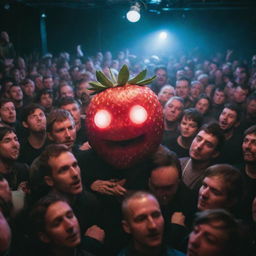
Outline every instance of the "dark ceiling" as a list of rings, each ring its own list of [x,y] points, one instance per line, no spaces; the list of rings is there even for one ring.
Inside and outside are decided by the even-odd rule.
[[[256,7],[256,0],[136,0],[72,0],[12,0],[1,0],[2,4],[9,5],[7,4],[18,3],[33,7],[40,8],[60,7],[65,8],[81,9],[104,8],[117,7],[124,6],[128,6],[136,2],[139,2],[143,10],[151,12],[162,12],[176,10],[195,10],[193,9],[202,10],[214,10],[225,9],[229,10],[234,9],[250,9]]]

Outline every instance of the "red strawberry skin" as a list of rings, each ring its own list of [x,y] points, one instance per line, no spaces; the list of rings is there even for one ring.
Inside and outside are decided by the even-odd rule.
[[[131,85],[127,84],[126,86],[110,88],[94,96],[87,110],[86,119],[86,123],[88,130],[89,143],[96,152],[106,161],[118,169],[128,168],[144,159],[150,154],[156,150],[160,143],[162,137],[163,127],[163,117],[161,105],[152,90],[145,86]],[[145,121],[136,123],[131,120],[131,109],[135,106],[139,106],[145,109],[146,116]],[[102,110],[107,111],[109,118],[108,124],[101,128],[97,126],[97,121],[95,121],[95,115]]]

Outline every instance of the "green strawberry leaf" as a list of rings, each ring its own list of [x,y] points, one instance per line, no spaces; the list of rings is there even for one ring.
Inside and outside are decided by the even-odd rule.
[[[113,87],[113,82],[108,79],[103,72],[99,71],[96,71],[96,77],[99,83],[101,83],[101,84],[106,86],[107,87]]]
[[[88,83],[92,86],[90,87],[96,89],[99,88],[106,88],[104,89],[108,88],[108,87],[96,81],[92,81]]]
[[[129,70],[127,66],[128,65],[123,65],[118,75],[118,78],[117,82],[118,86],[122,86],[126,84],[129,78]]]
[[[128,81],[129,84],[136,84],[144,79],[146,75],[147,71],[146,69],[141,72],[136,76]]]
[[[111,78],[115,84],[116,82],[117,84],[117,81],[116,77],[113,73],[110,67],[109,69]]]
[[[156,77],[156,75],[154,75],[154,76],[150,78],[137,83],[137,85],[146,85],[151,83]]]

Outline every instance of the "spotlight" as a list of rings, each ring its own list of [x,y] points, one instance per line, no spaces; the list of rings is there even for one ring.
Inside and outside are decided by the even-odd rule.
[[[135,4],[131,6],[129,11],[127,12],[126,16],[129,21],[134,23],[140,20],[140,5],[137,1]]]
[[[42,13],[41,16],[41,18],[46,18],[47,17],[45,13]]]
[[[165,32],[161,32],[159,35],[159,39],[164,40],[167,38],[167,33]]]

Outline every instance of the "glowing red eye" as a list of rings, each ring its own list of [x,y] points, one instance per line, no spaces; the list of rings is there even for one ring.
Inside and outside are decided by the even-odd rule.
[[[136,105],[131,108],[130,113],[129,115],[132,122],[136,124],[140,124],[144,123],[147,119],[148,115],[146,109],[143,107],[139,105]]]
[[[104,110],[99,110],[96,114],[94,118],[95,125],[99,128],[106,128],[110,125],[111,121],[111,115],[108,111]]]

